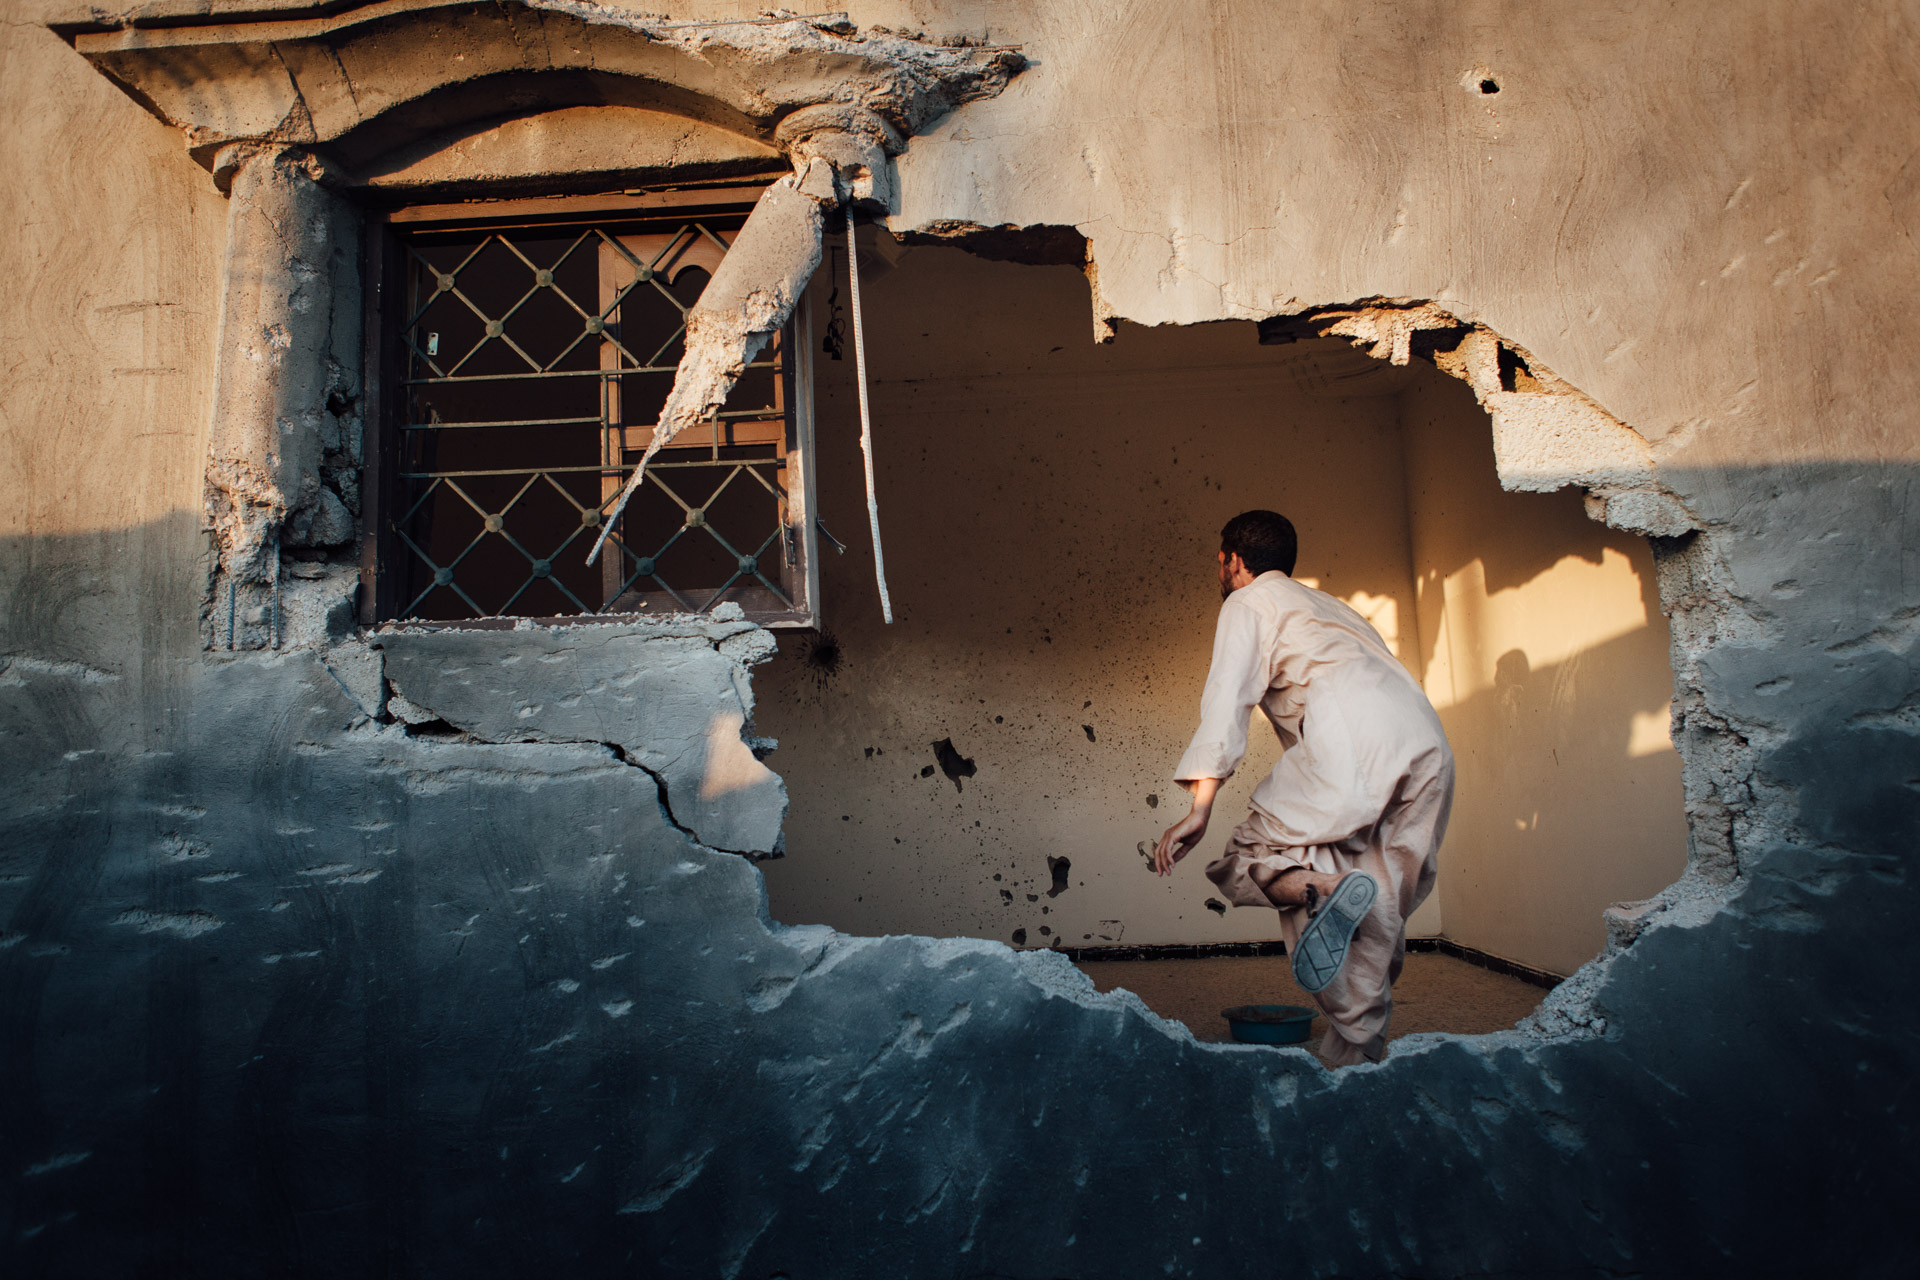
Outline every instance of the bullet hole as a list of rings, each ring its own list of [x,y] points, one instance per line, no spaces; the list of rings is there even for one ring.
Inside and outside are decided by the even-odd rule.
[[[1216,898],[1209,897],[1204,904],[1207,909],[1223,917],[1226,912],[1227,908],[1225,904]]]
[[[865,757],[869,759],[873,758],[875,751],[873,747],[869,746],[865,748]]]
[[[1489,96],[1500,92],[1500,87],[1496,81],[1490,78],[1486,78],[1479,81],[1478,87],[1481,94]]]
[[[1042,937],[1051,936],[1052,932],[1050,926],[1044,925],[1038,927],[1038,932]]]
[[[1159,801],[1157,794],[1149,794],[1146,798],[1146,804],[1151,809],[1157,808]]]
[[[920,772],[920,777],[924,778],[932,776],[936,767],[932,765],[926,765]]]
[[[1041,908],[1041,912],[1043,915],[1050,914],[1050,907],[1042,906]]]
[[[1096,741],[1095,733],[1092,726],[1083,724],[1082,728],[1089,742],[1091,743]]]
[[[802,660],[810,673],[817,687],[824,689],[838,673],[843,659],[842,650],[835,634],[829,630],[823,629],[806,639],[802,652]]]
[[[1090,708],[1092,704],[1090,700],[1086,700],[1088,701],[1083,702],[1083,710]]]
[[[344,417],[351,411],[356,398],[336,390],[328,395],[325,405],[328,412],[337,418]]]
[[[842,815],[842,821],[850,821],[850,815]]]
[[[1032,902],[1038,902],[1038,894],[1029,893],[1026,896],[1027,901]]]
[[[1012,893],[1010,889],[1002,888],[999,893],[1003,901],[1012,902]]]
[[[1058,857],[1048,856],[1046,860],[1051,879],[1051,887],[1046,891],[1049,898],[1056,897],[1068,890],[1068,877],[1071,866],[1070,859],[1064,856]]]
[[[1002,881],[1003,876],[999,873],[995,873],[991,878],[996,882]]]
[[[997,724],[1004,723],[1004,717],[1002,716],[996,715],[993,721]]]
[[[1027,931],[1023,928],[1014,930],[1011,935],[1011,940],[1014,946],[1025,946],[1027,939]]]
[[[957,792],[962,790],[962,778],[975,776],[977,771],[974,759],[962,757],[949,738],[932,744],[940,770],[954,783]]]

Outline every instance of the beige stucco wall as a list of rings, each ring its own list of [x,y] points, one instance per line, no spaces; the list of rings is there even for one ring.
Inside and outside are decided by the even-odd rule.
[[[194,618],[205,541],[199,531],[226,206],[202,170],[187,158],[180,138],[89,68],[63,42],[16,10],[0,30],[0,164],[12,178],[0,186],[0,273],[8,282],[0,308],[0,550],[0,651],[37,654],[94,668],[157,678],[168,661],[197,649]]]
[[[1460,801],[1439,892],[1412,924],[1415,935],[1441,934],[1525,963],[1568,973],[1600,948],[1606,904],[1652,893],[1679,875],[1686,851],[1677,759],[1664,735],[1671,676],[1646,542],[1589,521],[1578,493],[1507,494],[1496,481],[1489,420],[1465,386],[1422,364],[1399,370],[1328,340],[1262,347],[1249,324],[1123,330],[1111,347],[1082,342],[1088,286],[1072,269],[998,264],[927,246],[866,285],[883,530],[897,624],[881,625],[866,546],[849,361],[818,360],[822,514],[851,552],[823,557],[825,624],[839,644],[841,669],[828,677],[806,663],[807,640],[783,636],[783,657],[759,676],[759,728],[782,742],[772,762],[790,785],[787,858],[764,867],[775,917],[868,933],[923,932],[1098,945],[1271,939],[1278,931],[1266,912],[1205,909],[1214,888],[1190,862],[1171,881],[1150,877],[1135,849],[1185,809],[1168,776],[1191,731],[1219,602],[1210,558],[1225,518],[1254,505],[1287,511],[1302,531],[1299,577],[1348,599],[1374,620],[1440,705],[1461,762]],[[1212,856],[1278,749],[1257,716],[1249,760],[1224,793],[1205,851]],[[957,789],[937,768],[933,743],[947,739],[979,769]],[[1507,652],[1530,654],[1532,678],[1496,691],[1494,669]],[[1069,891],[1051,898],[1048,857],[1070,859]],[[815,319],[826,317],[828,280],[814,282]]]
[[[1649,897],[1679,876],[1687,856],[1679,759],[1669,739],[1669,632],[1660,608],[1646,539],[1608,529],[1588,518],[1578,492],[1506,493],[1496,484],[1488,419],[1462,384],[1439,383],[1402,396],[1412,565],[1418,585],[1421,669],[1457,755],[1456,801],[1440,881],[1445,936],[1470,946],[1558,973],[1569,973],[1596,953],[1606,937],[1601,913],[1609,903]]]

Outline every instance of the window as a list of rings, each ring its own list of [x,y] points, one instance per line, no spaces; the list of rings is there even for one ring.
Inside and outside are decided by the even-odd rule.
[[[382,221],[373,338],[385,383],[377,547],[368,568],[377,618],[446,622],[627,613],[706,612],[729,600],[767,626],[813,626],[810,384],[804,311],[750,364],[716,422],[687,429],[657,456],[593,566],[585,558],[650,435],[682,354],[687,315],[743,223],[757,190],[672,190],[611,200],[512,201],[396,210]]]

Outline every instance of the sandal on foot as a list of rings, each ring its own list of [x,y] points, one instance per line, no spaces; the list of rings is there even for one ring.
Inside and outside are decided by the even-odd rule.
[[[1296,982],[1310,994],[1319,994],[1338,977],[1347,959],[1353,934],[1378,897],[1378,884],[1370,874],[1356,870],[1343,878],[1301,932],[1291,965]]]

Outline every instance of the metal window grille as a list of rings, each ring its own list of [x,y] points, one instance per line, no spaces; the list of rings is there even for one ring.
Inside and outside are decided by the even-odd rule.
[[[596,566],[584,559],[633,465],[644,451],[682,355],[686,315],[725,253],[742,213],[698,217],[415,230],[399,236],[405,315],[398,332],[401,393],[386,569],[395,579],[382,593],[390,617],[435,621],[667,611],[705,612],[728,600],[767,625],[811,625],[810,412],[803,316],[749,366],[716,422],[686,429],[651,463],[645,484],[618,521]]]

